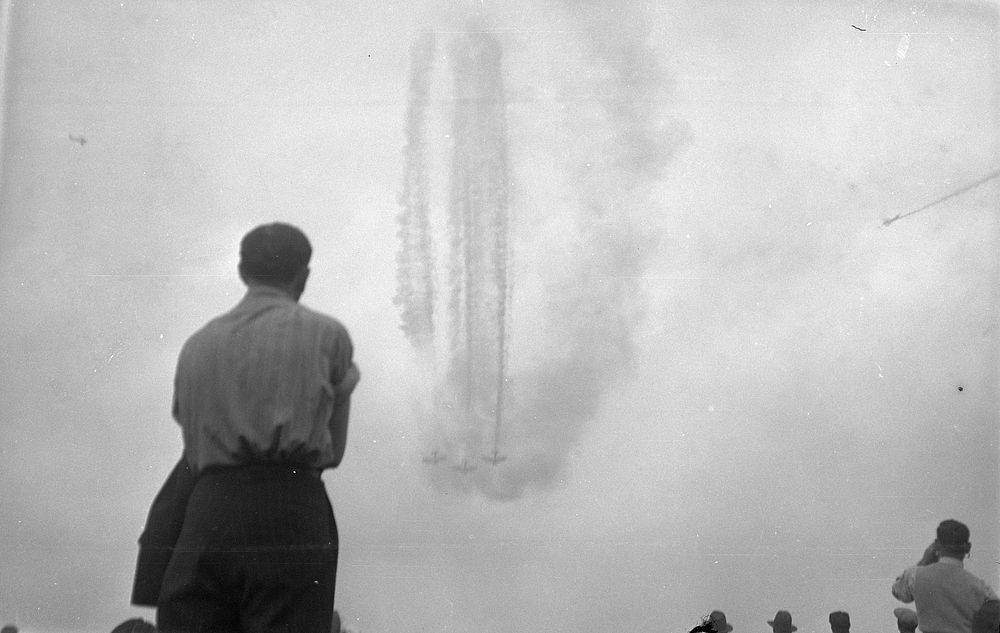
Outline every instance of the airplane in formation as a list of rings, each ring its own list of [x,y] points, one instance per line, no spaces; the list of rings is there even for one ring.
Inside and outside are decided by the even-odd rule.
[[[491,454],[483,456],[483,460],[494,465],[495,466],[502,462],[506,460],[506,456],[499,453],[498,449],[495,448]]]
[[[431,453],[427,455],[422,458],[423,463],[433,465],[445,460],[446,459],[446,455],[438,450],[439,449],[434,449]]]
[[[468,473],[477,470],[477,466],[473,464],[469,463],[469,459],[463,459],[461,463],[456,465],[452,466],[453,469],[463,473]]]

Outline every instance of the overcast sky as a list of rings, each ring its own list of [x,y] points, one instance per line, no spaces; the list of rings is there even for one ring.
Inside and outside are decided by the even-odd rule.
[[[259,222],[285,220],[306,230],[316,253],[303,303],[339,317],[351,331],[363,377],[354,399],[348,450],[341,468],[324,475],[341,531],[336,607],[355,631],[687,631],[712,609],[724,609],[737,632],[763,631],[778,609],[788,609],[802,633],[826,630],[829,611],[848,610],[857,632],[893,631],[891,580],[920,556],[942,518],[967,521],[974,545],[967,567],[998,587],[998,180],[883,227],[883,223],[997,170],[998,15],[994,4],[970,2],[596,2],[88,2],[15,0],[6,5],[0,229],[0,618],[29,632],[106,631],[128,617],[154,613],[128,605],[136,545],[151,499],[181,452],[180,432],[169,416],[173,367],[186,336],[243,296],[235,270],[239,237]],[[439,40],[427,116],[432,206],[446,204],[452,108],[448,43],[473,31],[490,33],[501,45],[511,183],[511,398],[533,414],[509,421],[508,463],[446,478],[420,461],[433,439],[423,368],[402,332],[394,297],[411,45],[427,29]]]

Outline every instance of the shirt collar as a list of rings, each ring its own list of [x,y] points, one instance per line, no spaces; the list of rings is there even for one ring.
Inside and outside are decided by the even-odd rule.
[[[261,284],[254,284],[249,287],[242,301],[242,303],[266,300],[277,300],[295,303],[294,299],[284,291],[274,287]]]
[[[965,567],[962,559],[955,558],[948,556],[940,556],[938,562],[947,564],[952,565],[956,565],[961,567]]]

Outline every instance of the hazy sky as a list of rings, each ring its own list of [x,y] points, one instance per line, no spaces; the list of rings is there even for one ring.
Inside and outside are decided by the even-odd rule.
[[[998,587],[998,181],[885,227],[879,225],[998,169],[997,9],[975,2],[411,2],[13,2],[7,8],[0,213],[0,619],[28,631],[106,631],[129,616],[154,614],[128,605],[136,545],[149,503],[181,451],[180,432],[169,416],[173,367],[184,338],[243,295],[235,270],[239,237],[257,223],[282,219],[303,227],[314,244],[313,272],[303,303],[338,316],[351,330],[364,378],[354,398],[348,451],[342,466],[325,477],[341,530],[337,608],[357,631],[686,631],[712,609],[724,609],[737,632],[764,631],[777,609],[788,609],[802,633],[828,630],[827,613],[846,609],[859,633],[895,630],[890,580],[920,556],[940,519],[959,518],[973,530],[970,569]],[[449,173],[451,96],[448,42],[471,31],[488,31],[502,46],[511,180],[512,281],[510,397],[531,406],[532,416],[510,421],[509,463],[444,482],[420,461],[432,429],[425,415],[426,373],[402,333],[394,297],[411,45],[427,29],[440,41],[427,115],[432,205],[445,204]]]

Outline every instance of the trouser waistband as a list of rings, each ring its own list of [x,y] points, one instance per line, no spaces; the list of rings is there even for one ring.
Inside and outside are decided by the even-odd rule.
[[[321,479],[321,469],[301,464],[277,462],[256,462],[244,464],[227,466],[211,466],[201,471],[198,477],[207,478],[220,477],[233,480],[243,480],[247,481],[287,477],[291,478],[304,476],[316,479]]]

